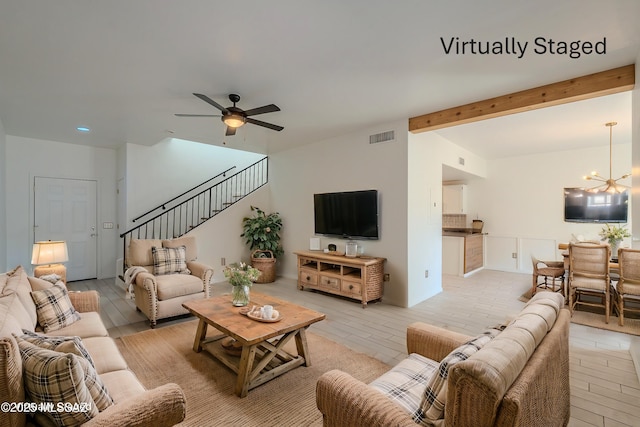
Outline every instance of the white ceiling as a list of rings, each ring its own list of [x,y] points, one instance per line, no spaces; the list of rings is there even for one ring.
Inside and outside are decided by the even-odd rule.
[[[6,134],[104,147],[116,147],[124,143],[151,145],[170,136],[213,144],[272,152],[340,135],[383,122],[393,121],[633,63],[640,53],[640,2],[631,0],[545,0],[433,1],[415,0],[287,0],[227,2],[207,0],[116,0],[104,1],[51,0],[0,1],[0,118]],[[445,137],[487,158],[518,155],[608,142],[607,121],[615,120],[614,142],[623,142],[631,118],[630,97],[627,93],[438,131]],[[224,127],[218,118],[177,118],[174,113],[216,114],[214,108],[193,96],[193,92],[203,93],[225,106],[229,92],[241,94],[240,108],[248,109],[275,102],[283,111],[255,117],[286,127],[281,133],[246,124],[234,137],[224,137]],[[446,55],[439,37],[493,42],[510,37],[529,42],[528,54],[519,59],[513,55]],[[607,41],[607,54],[570,59],[566,55],[534,54],[535,37],[568,41]],[[90,134],[77,133],[76,126],[90,126]]]

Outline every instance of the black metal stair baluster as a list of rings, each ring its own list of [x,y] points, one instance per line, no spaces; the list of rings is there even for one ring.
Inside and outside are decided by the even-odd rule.
[[[197,227],[264,185],[268,182],[268,157],[265,157],[228,178],[225,174],[236,167],[234,166],[163,204],[132,220],[134,222],[161,208],[163,212],[131,229],[126,231],[119,236],[123,239],[123,264],[126,268],[126,259],[128,246],[134,237],[134,232],[138,239],[165,238],[169,239],[178,237]],[[193,191],[220,177],[225,178],[194,195]],[[166,206],[189,194],[193,195],[172,207]]]

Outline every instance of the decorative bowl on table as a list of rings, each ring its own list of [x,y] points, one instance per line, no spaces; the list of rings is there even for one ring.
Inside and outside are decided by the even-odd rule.
[[[229,354],[233,356],[241,356],[242,350],[242,345],[238,341],[231,337],[226,337],[221,340],[221,345],[224,350]]]
[[[271,317],[266,317],[264,311],[264,307],[254,305],[250,308],[248,307],[244,307],[238,311],[239,313],[245,315],[253,320],[270,323],[275,322],[282,320],[283,316],[275,309],[272,310]]]

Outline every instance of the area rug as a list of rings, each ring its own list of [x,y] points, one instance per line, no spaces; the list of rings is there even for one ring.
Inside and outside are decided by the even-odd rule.
[[[571,322],[577,324],[593,327],[606,330],[636,335],[640,336],[640,319],[636,313],[625,314],[624,326],[618,325],[618,317],[613,314],[610,317],[609,324],[605,323],[604,308],[582,306],[578,306],[571,317]],[[531,291],[528,290],[518,299],[523,302],[527,302],[531,297]]]
[[[148,389],[170,382],[178,383],[184,391],[187,401],[187,416],[181,426],[241,426],[245,427],[262,426],[322,426],[322,417],[315,404],[315,387],[317,379],[325,372],[334,369],[341,369],[367,384],[388,370],[389,366],[369,356],[356,352],[318,335],[307,332],[312,365],[308,367],[299,367],[250,391],[245,398],[239,398],[233,392],[236,377],[233,372],[205,352],[195,353],[192,348],[198,321],[188,322],[141,332],[115,339],[117,344],[130,368]]]

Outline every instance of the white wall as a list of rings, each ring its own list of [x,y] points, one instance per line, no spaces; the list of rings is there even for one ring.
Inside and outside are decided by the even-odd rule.
[[[124,158],[119,158],[118,179],[126,179],[126,206],[127,230],[132,225],[131,220],[136,217],[216,175],[233,166],[237,167],[229,173],[235,173],[261,159],[265,155],[178,139],[170,138],[151,146],[126,144]],[[124,167],[119,164],[125,162]]]
[[[7,167],[6,150],[6,137],[1,119],[0,119],[0,243],[0,268],[0,272],[7,271],[7,249],[8,243],[6,233],[7,233],[6,220],[6,171]]]
[[[116,193],[115,189],[116,153],[114,149],[92,148],[78,145],[7,135],[6,140],[6,218],[7,266],[11,268],[20,264],[31,272],[30,256],[33,239],[33,186],[34,176],[96,180],[98,184],[98,224],[105,222],[116,222]],[[115,259],[118,230],[114,229],[104,230],[99,227],[98,234],[98,278],[114,277],[115,273]]]
[[[224,268],[220,259],[225,258],[227,265],[236,262],[250,262],[250,250],[241,237],[242,231],[242,218],[252,215],[251,206],[257,206],[264,210],[269,211],[269,198],[270,192],[268,184],[219,214],[212,220],[207,222],[187,234],[196,236],[198,244],[198,257],[199,261],[207,264],[214,268],[213,282],[220,282],[226,280],[223,273]]]
[[[379,190],[380,206],[379,218],[380,224],[380,239],[376,241],[368,240],[359,241],[366,255],[386,257],[385,272],[390,274],[390,282],[385,283],[384,301],[401,306],[408,306],[407,249],[407,120],[370,127],[360,131],[270,155],[271,169],[270,181],[271,197],[271,208],[275,208],[283,217],[283,228],[282,239],[285,252],[279,271],[280,275],[293,278],[297,277],[295,250],[309,250],[309,239],[314,236],[313,205],[313,193],[374,189]],[[397,141],[369,145],[369,135],[394,129]],[[334,242],[342,251],[346,240],[321,237],[321,244],[323,248]]]
[[[487,248],[487,256],[495,256],[491,249],[500,250],[501,245],[511,246],[518,255],[518,259],[508,260],[488,259],[489,268],[503,260],[509,266],[503,269],[524,272],[531,272],[530,251],[539,258],[552,257],[562,259],[556,244],[569,242],[573,235],[581,235],[587,239],[598,239],[602,225],[563,222],[564,204],[563,187],[587,187],[596,185],[581,178],[595,169],[608,176],[608,145],[594,148],[547,153],[488,161],[488,178],[468,181],[468,190],[480,219],[484,220],[484,231],[489,233],[487,240],[497,246]],[[616,178],[631,170],[631,143],[616,144],[613,148],[613,174]],[[622,244],[630,245],[629,239]],[[630,218],[633,212],[631,207]]]
[[[433,132],[408,135],[408,238],[408,258],[409,306],[414,305],[442,291],[442,164],[479,176],[486,176],[486,164],[484,160]],[[460,165],[458,161],[460,157],[465,159],[464,165]],[[425,271],[428,270],[428,278]]]

